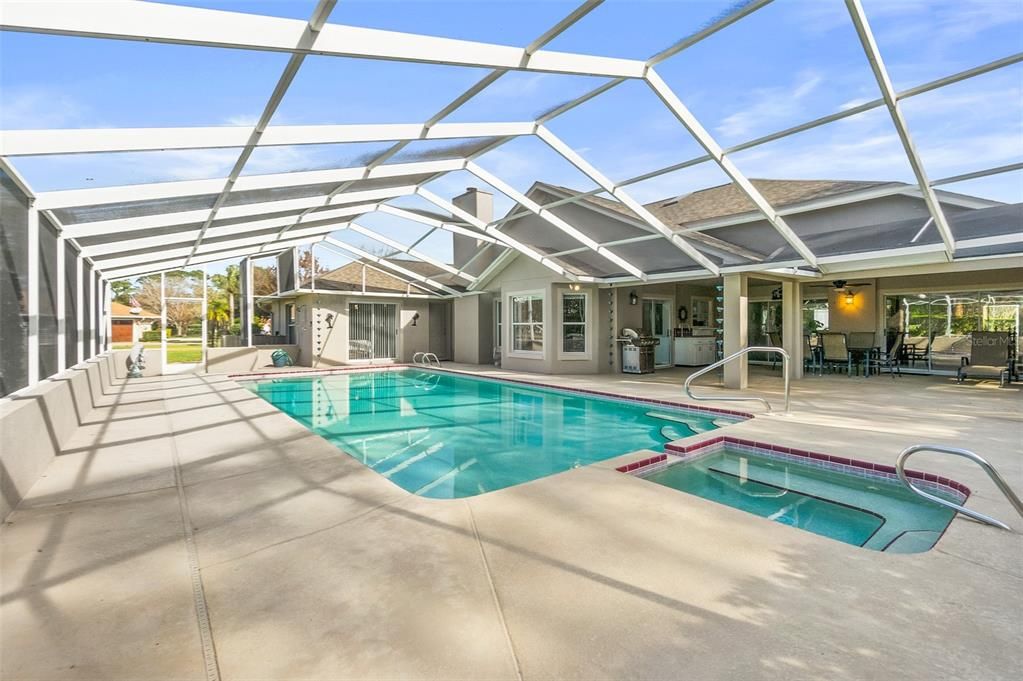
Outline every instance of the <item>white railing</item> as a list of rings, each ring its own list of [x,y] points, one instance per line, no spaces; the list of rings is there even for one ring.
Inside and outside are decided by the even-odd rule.
[[[696,396],[691,391],[691,385],[693,381],[701,376],[738,358],[751,352],[764,352],[781,354],[783,361],[784,391],[784,413],[789,412],[790,398],[789,354],[783,348],[762,346],[750,346],[742,349],[690,375],[684,383],[684,389],[687,396],[691,399],[699,401],[707,400],[716,401],[757,401],[763,403],[769,412],[773,411],[770,402],[764,398],[751,396]]]

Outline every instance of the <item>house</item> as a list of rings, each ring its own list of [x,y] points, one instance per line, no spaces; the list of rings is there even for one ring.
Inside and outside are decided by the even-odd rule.
[[[131,306],[115,301],[111,301],[110,306],[111,334],[111,341],[115,343],[133,343],[141,340],[142,333],[150,328],[153,323],[160,321],[160,315],[144,309],[138,306]]]

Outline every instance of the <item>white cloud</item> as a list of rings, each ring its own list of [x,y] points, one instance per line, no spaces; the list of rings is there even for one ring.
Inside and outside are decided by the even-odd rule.
[[[790,123],[799,117],[804,108],[803,101],[816,90],[823,81],[823,76],[812,70],[804,70],[798,74],[794,82],[785,88],[781,86],[755,89],[751,93],[753,103],[746,108],[730,115],[723,119],[716,129],[723,136],[729,139],[746,138],[750,137],[754,130],[772,129]]]
[[[44,87],[32,87],[30,88],[6,88],[0,108],[0,129],[41,129],[73,127],[82,120],[86,109],[72,96]]]

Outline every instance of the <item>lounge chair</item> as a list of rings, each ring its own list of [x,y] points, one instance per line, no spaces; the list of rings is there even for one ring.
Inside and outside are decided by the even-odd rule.
[[[906,358],[914,367],[917,360],[926,360],[930,350],[930,337],[909,336],[905,338],[904,345],[906,354]]]
[[[848,349],[846,336],[842,333],[825,333],[821,335],[823,350],[822,365],[830,367],[837,365],[846,364],[847,375],[852,376],[852,356]]]
[[[1018,380],[1016,361],[1015,334],[1011,332],[976,331],[971,334],[971,341],[969,349],[969,357],[963,357],[961,365],[957,371],[957,382],[961,384],[970,375],[997,375],[999,379],[999,386],[1003,387],[1014,379]]]

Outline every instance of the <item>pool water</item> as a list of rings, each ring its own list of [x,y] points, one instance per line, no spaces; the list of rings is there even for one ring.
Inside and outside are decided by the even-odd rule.
[[[530,386],[504,381],[412,369],[347,373],[312,377],[290,377],[246,383],[249,389],[407,491],[432,498],[461,498],[504,488],[641,449],[662,450],[666,442],[713,429],[738,420],[711,414]]]
[[[847,543],[874,550],[898,553],[913,553],[929,550],[937,541],[954,516],[954,511],[920,498],[897,482],[873,476],[865,477],[725,447],[687,462],[675,464],[643,476],[650,481],[785,524]]]

